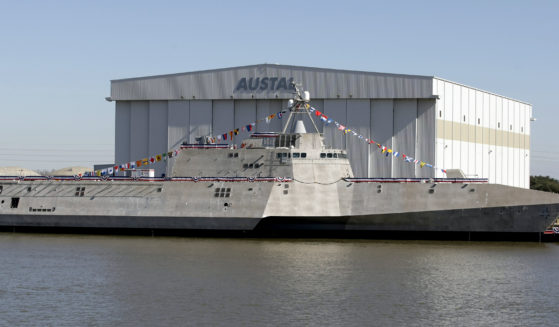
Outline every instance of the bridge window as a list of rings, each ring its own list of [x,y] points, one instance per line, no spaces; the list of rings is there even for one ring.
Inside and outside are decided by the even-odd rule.
[[[301,153],[301,158],[306,158],[307,156],[307,154],[305,153]]]
[[[295,145],[296,135],[278,135],[277,139],[276,137],[275,140],[275,147],[286,147],[288,148]]]
[[[293,158],[299,158],[300,157],[300,153],[293,153]]]
[[[326,153],[320,153],[320,158],[326,158]]]

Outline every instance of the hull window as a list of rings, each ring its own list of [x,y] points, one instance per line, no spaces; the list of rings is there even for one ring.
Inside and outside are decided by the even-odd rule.
[[[85,188],[86,187],[76,187],[76,189],[75,196],[78,197],[82,197],[84,196]]]
[[[226,198],[230,197],[231,189],[232,188],[215,188],[215,190],[214,197],[218,198],[218,197],[222,198],[226,197]]]

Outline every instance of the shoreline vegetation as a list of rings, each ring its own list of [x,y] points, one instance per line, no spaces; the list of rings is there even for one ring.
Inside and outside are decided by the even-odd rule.
[[[559,180],[552,178],[548,176],[530,176],[530,189],[544,191],[548,192],[559,193]]]

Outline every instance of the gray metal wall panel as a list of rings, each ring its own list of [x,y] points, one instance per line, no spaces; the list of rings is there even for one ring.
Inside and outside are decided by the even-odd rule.
[[[212,135],[214,136],[221,135],[233,130],[234,126],[234,115],[235,117],[234,100],[217,100],[213,102],[213,116]],[[220,141],[220,143],[230,143],[227,141]]]
[[[117,102],[116,106],[115,117],[115,162],[118,164],[129,162],[131,160],[130,155],[130,141],[131,113],[130,109],[131,103],[127,101],[123,101],[121,102]]]
[[[167,152],[168,148],[168,134],[167,136],[168,128],[168,113],[167,111],[168,101],[150,101],[149,106],[149,133],[148,156],[155,156],[164,152]],[[161,176],[162,173],[165,173],[166,167],[165,162],[157,162],[148,167],[151,169],[155,169],[156,176]]]
[[[175,149],[179,147],[182,142],[189,140],[189,133],[190,125],[189,121],[190,111],[190,101],[179,100],[177,101],[168,101],[168,149]]]
[[[436,100],[418,100],[417,107],[417,123],[416,156],[418,159],[428,163],[435,164],[435,132]],[[435,171],[432,169],[420,168],[418,164],[415,167],[415,176],[428,178],[435,177]]]
[[[344,100],[324,100],[324,106],[322,111],[328,116],[337,121],[342,125],[347,126],[347,102],[344,98]],[[324,139],[325,145],[330,147],[342,149],[346,149],[346,138],[350,136],[348,136],[336,129],[335,125],[324,128]],[[315,119],[315,122],[319,121]]]
[[[131,101],[130,130],[130,160],[136,161],[147,157],[148,153],[149,137],[149,101]]]
[[[190,117],[189,142],[194,143],[196,137],[203,136],[207,136],[211,135],[212,113],[212,101],[204,100],[190,100]]]
[[[401,154],[405,154],[410,156],[415,157],[416,131],[417,105],[417,100],[394,100],[394,129],[393,150],[399,152],[401,156],[393,158],[393,177],[415,177],[415,167],[414,165],[404,161]],[[426,170],[431,168],[422,168]]]
[[[370,113],[371,113],[369,100],[347,100],[347,122],[350,127],[364,138],[368,138],[370,134]],[[369,144],[363,139],[359,139],[357,136],[351,135],[347,137],[347,148],[353,172],[356,177],[368,177],[369,169]],[[334,125],[332,128],[337,134],[343,134],[342,132],[337,130]]]
[[[263,64],[251,66],[167,75],[118,80],[111,81],[111,97],[115,100],[167,100],[190,99],[231,99],[231,95],[236,99],[289,99],[292,93],[288,90],[279,90],[270,88],[241,91],[234,91],[241,78],[286,77],[301,83],[305,89],[309,90],[313,97],[322,99],[351,98],[367,99],[376,98],[430,98],[433,94],[432,90],[433,78],[426,76],[388,74],[368,72],[350,71],[291,66]]]
[[[393,116],[394,100],[371,100],[371,137],[374,141],[390,148],[392,147],[393,127],[394,118]],[[392,177],[392,156],[387,157],[377,148],[371,148],[370,161],[371,177]]]
[[[257,111],[256,106],[256,100],[237,100],[234,104],[234,108],[235,112],[234,117],[234,128],[239,128],[239,134],[236,136],[234,136],[234,144],[240,145],[243,139],[247,138],[249,134],[242,131],[242,127],[248,123],[256,121],[256,115]]]
[[[282,122],[277,119],[272,119],[269,124],[264,121],[265,117],[273,113],[276,113],[280,111],[282,107],[282,100],[256,100],[256,116],[258,120],[263,120],[257,122],[256,127],[256,132],[281,132]]]

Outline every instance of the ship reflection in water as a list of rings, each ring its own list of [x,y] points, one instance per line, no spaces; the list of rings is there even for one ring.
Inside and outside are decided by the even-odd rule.
[[[0,238],[0,277],[0,315],[5,325],[49,325],[56,326],[95,325],[144,326],[167,325],[287,326],[362,325],[556,325],[556,291],[559,287],[559,280],[555,275],[559,268],[559,248],[557,244],[411,241],[243,239],[178,238],[21,234],[1,233]]]

